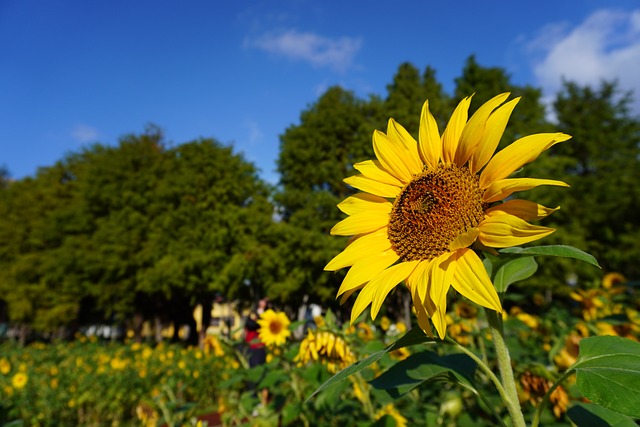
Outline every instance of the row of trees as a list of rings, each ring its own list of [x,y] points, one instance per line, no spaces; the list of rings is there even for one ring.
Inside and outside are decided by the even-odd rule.
[[[603,82],[597,89],[566,83],[552,107],[558,123],[548,123],[539,88],[513,85],[504,69],[482,67],[470,56],[451,96],[444,91],[430,66],[422,73],[411,64],[401,64],[384,98],[374,95],[362,100],[343,88],[333,87],[301,113],[300,122],[283,131],[278,164],[280,183],[275,189],[261,181],[254,166],[229,147],[207,138],[173,146],[166,142],[159,128],[151,127],[141,134],[124,136],[117,146],[94,145],[68,156],[51,167],[39,169],[37,176],[11,182],[6,171],[0,174],[0,316],[24,327],[45,332],[105,320],[123,322],[138,330],[145,318],[194,325],[190,314],[197,303],[207,307],[216,296],[249,301],[263,294],[295,309],[305,295],[314,301],[332,305],[343,273],[324,273],[323,267],[346,243],[327,232],[342,217],[335,205],[353,191],[341,181],[353,172],[352,163],[374,157],[370,139],[374,129],[385,129],[388,118],[393,117],[417,137],[420,108],[427,97],[442,130],[452,110],[462,97],[475,92],[471,111],[499,92],[509,91],[523,97],[500,144],[507,144],[522,135],[556,129],[575,136],[571,142],[554,147],[545,157],[526,167],[526,175],[566,180],[573,188],[537,190],[532,197],[550,206],[563,206],[544,224],[560,229],[545,242],[571,244],[594,254],[607,271],[618,271],[632,278],[640,276],[639,178],[640,122],[629,113],[630,95],[619,92],[615,83]],[[570,277],[582,282],[596,280],[598,272],[573,263],[546,261],[533,285],[563,287]]]

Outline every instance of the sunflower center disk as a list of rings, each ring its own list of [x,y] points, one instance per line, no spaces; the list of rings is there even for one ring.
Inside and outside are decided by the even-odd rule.
[[[482,193],[479,187],[478,177],[470,173],[468,169],[449,164],[450,165],[440,165],[434,170],[426,170],[414,177],[395,200],[390,216],[388,235],[393,248],[403,261],[430,260],[448,251],[449,245],[455,238],[469,229],[477,226],[484,217],[484,212],[488,205],[482,201]]]
[[[280,333],[283,328],[283,325],[278,321],[273,321],[269,323],[269,329],[272,334],[276,335]]]

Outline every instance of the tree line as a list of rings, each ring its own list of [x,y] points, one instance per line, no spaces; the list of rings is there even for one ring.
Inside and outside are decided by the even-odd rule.
[[[345,246],[346,241],[329,235],[330,228],[343,217],[335,205],[354,191],[342,179],[355,173],[351,164],[374,157],[371,138],[374,129],[385,130],[388,117],[393,117],[417,138],[420,110],[426,98],[442,130],[454,107],[466,95],[474,93],[470,113],[496,94],[507,91],[522,98],[501,141],[501,147],[526,134],[556,130],[573,135],[572,141],[557,146],[524,169],[524,176],[559,179],[571,184],[571,189],[546,188],[533,190],[532,200],[561,209],[544,222],[559,229],[542,244],[569,244],[594,254],[606,271],[617,271],[632,279],[640,277],[640,217],[640,122],[631,112],[632,94],[620,91],[616,82],[602,82],[597,88],[566,82],[547,112],[539,88],[515,85],[503,68],[481,66],[471,55],[463,67],[452,94],[446,93],[431,66],[421,72],[413,64],[401,63],[384,96],[372,95],[364,99],[341,87],[332,87],[301,112],[300,121],[286,128],[281,136],[278,161],[279,183],[273,187],[261,180],[255,166],[229,146],[212,139],[200,139],[176,145],[168,144],[159,128],[150,125],[143,133],[123,136],[115,146],[95,144],[70,154],[52,166],[40,168],[35,176],[12,181],[7,170],[0,170],[0,324],[19,326],[25,335],[30,331],[64,334],[83,325],[108,322],[122,324],[139,332],[144,319],[196,327],[191,314],[197,304],[208,308],[216,297],[250,302],[265,295],[294,312],[303,299],[337,308],[334,298],[344,273],[326,273],[322,267]],[[573,285],[597,282],[602,273],[568,261],[544,260],[539,274],[518,289],[525,293],[546,288],[560,294]],[[401,295],[389,308],[391,316],[401,312]]]

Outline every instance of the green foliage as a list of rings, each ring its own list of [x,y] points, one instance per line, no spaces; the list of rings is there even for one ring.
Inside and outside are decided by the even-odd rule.
[[[124,136],[116,147],[95,145],[70,155],[53,167],[41,169],[36,177],[14,182],[0,192],[0,268],[0,286],[12,321],[25,323],[37,330],[49,332],[78,320],[83,323],[114,319],[120,322],[130,321],[135,314],[167,321],[195,326],[191,313],[197,303],[210,304],[216,291],[228,297],[237,297],[251,290],[244,284],[248,279],[255,286],[263,286],[274,276],[267,270],[274,257],[269,254],[273,232],[273,207],[269,200],[270,190],[257,176],[255,168],[229,147],[205,139],[167,148],[160,131],[152,126],[144,134]]]
[[[551,149],[547,155],[525,168],[535,177],[551,177],[567,182],[571,189],[543,188],[532,190],[531,198],[549,206],[554,206],[561,200],[562,209],[545,221],[548,226],[557,227],[558,231],[549,237],[547,241],[575,246],[587,251],[597,258],[605,271],[615,271],[630,277],[639,277],[640,269],[637,260],[640,254],[637,242],[639,237],[640,182],[637,178],[640,165],[640,123],[630,115],[631,95],[620,93],[616,83],[603,82],[598,89],[567,82],[557,97],[554,106],[558,122],[557,129],[571,135],[572,139]],[[600,273],[596,270],[576,268],[571,263],[550,261],[543,269],[540,281],[548,280],[552,277],[559,278],[576,277],[583,283],[594,279]]]
[[[640,418],[640,343],[619,337],[604,336],[583,339],[580,343],[580,357],[572,369],[577,372],[577,386],[581,393],[591,401],[611,410],[636,418]]]
[[[355,98],[353,94],[338,87],[332,87],[320,99],[301,114],[301,124],[289,127],[281,137],[281,148],[278,164],[280,175],[280,191],[276,196],[283,222],[282,239],[277,248],[277,255],[283,262],[284,272],[281,285],[271,291],[277,290],[280,294],[300,298],[305,292],[315,299],[332,300],[341,276],[324,273],[322,268],[346,243],[329,236],[329,231],[342,216],[335,206],[353,191],[341,180],[355,173],[352,164],[372,157],[371,137],[373,126],[379,111],[379,103],[375,98],[368,104]]]

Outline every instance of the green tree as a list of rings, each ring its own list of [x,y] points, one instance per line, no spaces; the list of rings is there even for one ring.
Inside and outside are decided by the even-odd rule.
[[[467,60],[463,68],[461,76],[455,79],[456,86],[454,100],[455,106],[466,97],[474,94],[469,111],[469,117],[481,105],[498,94],[506,92],[511,92],[511,98],[522,97],[514,111],[498,148],[502,148],[520,137],[530,134],[549,131],[553,129],[546,120],[541,90],[528,85],[520,86],[512,84],[509,76],[503,68],[495,67],[482,67],[476,60],[475,56],[471,55]]]
[[[410,63],[403,63],[399,67],[391,82],[387,87],[388,94],[385,100],[384,109],[385,117],[382,117],[383,125],[376,128],[384,131],[386,127],[386,120],[391,117],[403,126],[411,134],[417,139],[418,134],[421,110],[424,103],[428,98],[430,110],[437,120],[442,120],[449,111],[449,100],[444,92],[441,84],[437,81],[435,69],[427,67],[422,77],[418,69]],[[441,126],[447,123],[441,122]]]
[[[339,273],[334,275],[322,271],[327,262],[343,248],[347,241],[329,236],[330,229],[343,217],[335,206],[353,191],[342,180],[355,173],[352,164],[372,158],[373,154],[371,142],[373,129],[381,114],[382,103],[378,98],[372,98],[367,102],[357,99],[354,94],[339,87],[332,87],[307,109],[302,112],[299,124],[290,126],[281,137],[281,148],[278,160],[278,169],[280,173],[280,188],[276,198],[281,210],[279,214],[283,222],[280,228],[283,237],[277,249],[279,258],[283,263],[281,267],[286,273],[279,284],[275,284],[269,291],[299,300],[303,294],[308,294],[313,300],[332,301],[340,281]]]
[[[640,274],[640,268],[637,261],[640,257],[640,250],[637,243],[640,238],[640,220],[637,214],[640,208],[640,184],[638,172],[640,168],[640,122],[630,114],[632,99],[631,93],[621,93],[616,82],[602,82],[598,88],[565,82],[562,91],[557,95],[554,105],[559,130],[572,135],[572,139],[553,148],[544,162],[531,166],[536,176],[560,179],[570,184],[571,188],[560,189],[554,188],[537,189],[534,193],[536,198],[553,206],[561,196],[561,210],[550,217],[547,223],[559,229],[550,237],[550,241],[574,245],[593,254],[599,261],[605,271],[616,271],[624,274],[631,279],[637,279]],[[563,278],[577,278],[583,281],[595,279],[601,273],[594,269],[585,269],[573,264],[555,262],[548,265],[545,275]]]
[[[82,297],[81,279],[76,273],[76,259],[72,254],[73,238],[82,224],[76,215],[77,197],[73,183],[63,165],[59,163],[52,167],[40,169],[36,177],[12,182],[0,193],[0,283],[1,294],[6,302],[10,319],[21,327],[21,341],[25,340],[29,329],[49,333],[59,333],[60,328],[71,322],[77,317]]]

